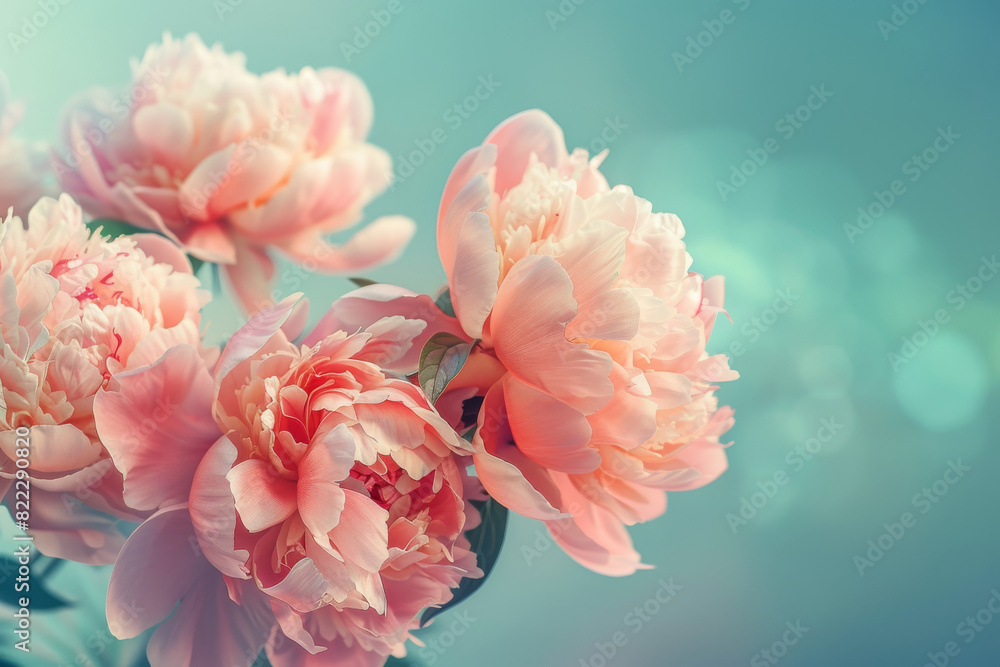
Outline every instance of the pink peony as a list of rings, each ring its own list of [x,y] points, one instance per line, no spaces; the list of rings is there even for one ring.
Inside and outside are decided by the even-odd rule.
[[[381,319],[356,334],[333,330],[327,317],[301,347],[293,343],[305,315],[289,299],[257,315],[229,341],[213,376],[194,349],[181,345],[169,351],[153,366],[120,376],[96,401],[101,433],[125,479],[125,498],[138,510],[160,510],[129,538],[115,566],[108,597],[108,625],[119,638],[131,637],[169,617],[154,633],[147,652],[153,666],[214,665],[249,664],[265,644],[274,667],[332,664],[379,667],[391,653],[400,655],[420,609],[445,603],[463,577],[482,577],[463,531],[474,526],[480,517],[466,499],[466,461],[472,450],[437,413],[417,387],[382,371],[404,357],[426,323],[397,316]],[[171,419],[137,446],[126,436],[160,396],[172,397]]]
[[[0,485],[5,494],[17,473],[17,429],[29,428],[30,526],[37,546],[46,554],[91,563],[111,563],[123,541],[109,518],[79,506],[80,501],[91,508],[126,518],[137,518],[122,501],[122,482],[99,438],[93,411],[94,396],[117,374],[155,362],[168,347],[181,343],[199,346],[199,309],[208,299],[181,251],[162,237],[147,235],[110,239],[87,230],[79,207],[65,194],[58,200],[43,198],[29,212],[27,229],[19,218],[8,216],[0,225],[0,329],[3,341],[0,363]],[[218,351],[198,350],[208,362]],[[6,501],[14,512],[13,490]]]
[[[104,89],[85,96],[70,108],[63,134],[71,154],[57,167],[65,188],[76,195],[89,213],[121,219],[168,236],[196,258],[225,265],[227,277],[251,313],[270,303],[270,281],[275,270],[267,250],[272,247],[310,269],[342,273],[359,271],[394,259],[414,234],[413,222],[398,216],[379,219],[339,248],[324,241],[325,235],[352,227],[359,219],[364,206],[387,187],[391,168],[389,155],[365,141],[372,122],[372,99],[361,81],[348,72],[330,68],[288,74],[279,69],[259,77],[247,71],[242,53],[227,54],[217,45],[208,49],[195,34],[178,41],[166,35],[163,43],[151,46],[140,63],[134,64],[131,91],[117,98]]]
[[[50,174],[47,151],[42,146],[11,136],[11,132],[22,116],[23,110],[21,106],[11,103],[9,97],[9,88],[4,74],[0,71],[0,218],[5,217],[12,206],[16,215],[25,216],[33,205],[43,196],[51,194],[47,178]]]
[[[718,407],[714,382],[737,378],[723,355],[707,356],[705,345],[723,302],[722,278],[707,280],[688,270],[692,261],[683,244],[684,228],[676,215],[652,212],[652,206],[625,186],[610,187],[597,169],[604,155],[591,159],[583,149],[568,153],[561,129],[544,113],[532,110],[509,119],[457,164],[445,188],[438,223],[439,253],[447,273],[452,305],[467,339],[477,341],[472,354],[437,406],[457,429],[479,425],[474,442],[476,471],[487,491],[502,504],[524,515],[548,521],[555,540],[578,562],[600,573],[625,576],[642,566],[625,526],[652,519],[666,511],[666,491],[693,489],[713,481],[726,469],[726,456],[718,438],[733,424],[731,409]],[[451,319],[433,328],[452,327]]]

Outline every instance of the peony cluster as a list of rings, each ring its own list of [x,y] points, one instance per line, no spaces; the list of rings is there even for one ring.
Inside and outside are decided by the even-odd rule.
[[[108,630],[120,639],[150,636],[146,653],[152,667],[246,666],[267,662],[275,667],[380,667],[405,654],[420,628],[479,589],[498,560],[509,511],[543,522],[566,555],[595,572],[620,577],[644,568],[627,528],[663,515],[668,492],[696,489],[716,479],[728,466],[722,437],[734,422],[732,409],[718,406],[718,384],[739,376],[706,346],[724,299],[723,280],[694,273],[681,220],[601,175],[602,156],[568,150],[561,128],[540,110],[511,117],[459,161],[445,184],[437,222],[437,247],[448,285],[436,298],[391,285],[371,283],[335,300],[307,334],[305,297],[274,297],[275,251],[311,270],[354,272],[395,258],[413,235],[413,223],[398,215],[376,221],[338,248],[324,239],[359,222],[364,207],[388,185],[389,156],[366,141],[372,120],[372,98],[355,76],[332,68],[252,75],[240,55],[206,46],[194,35],[149,47],[127,92],[95,91],[75,100],[66,115],[63,151],[52,159],[66,195],[25,203],[44,191],[44,170],[12,155],[6,87],[0,88],[0,177],[5,214],[0,230],[0,497],[44,554],[91,564],[114,563],[106,603]],[[203,342],[203,309],[210,297],[194,274],[202,261],[221,266],[249,318],[219,350]]]
[[[413,235],[413,222],[397,215],[379,219],[339,247],[324,241],[325,236],[357,224],[364,206],[388,186],[392,162],[384,151],[366,142],[373,118],[372,100],[362,81],[342,70],[305,68],[295,75],[278,70],[259,76],[247,71],[243,53],[226,54],[219,46],[208,48],[195,34],[178,41],[166,34],[162,44],[153,45],[133,68],[131,87],[122,94],[102,88],[81,96],[68,109],[62,135],[68,151],[56,166],[63,188],[74,195],[93,215],[118,219],[170,238],[195,258],[222,265],[244,307],[252,313],[270,304],[274,265],[270,251],[275,250],[312,270],[351,274],[394,259]]]
[[[195,654],[206,664],[234,664],[265,649],[275,667],[311,665],[312,656],[329,652],[331,664],[382,665],[389,654],[405,655],[404,644],[420,610],[447,602],[462,579],[483,576],[463,532],[479,521],[476,511],[466,500],[470,480],[461,461],[473,452],[412,383],[386,375],[380,365],[396,362],[426,326],[422,321],[389,316],[358,332],[314,330],[315,345],[294,345],[301,319],[291,299],[258,315],[230,340],[213,375],[192,346],[176,346],[153,366],[117,376],[117,382],[97,399],[96,411],[104,441],[125,478],[125,497],[133,507],[157,512],[130,537],[116,563],[109,590],[108,615],[111,630],[120,637],[132,637],[170,616],[154,633],[148,653],[153,664],[191,664]],[[164,392],[173,398],[169,420],[137,446],[128,436]],[[146,585],[151,571],[175,573],[156,586]],[[215,634],[228,640],[209,645],[204,639]]]
[[[192,345],[210,363],[218,351],[200,347],[200,308],[209,300],[182,253],[160,236],[142,235],[112,239],[86,227],[79,206],[65,194],[59,200],[42,198],[24,220],[9,215],[0,225],[0,293],[2,297],[0,372],[0,477],[8,506],[16,507],[10,489],[21,467],[16,466],[17,428],[30,428],[30,455],[26,469],[34,493],[30,493],[35,544],[46,554],[98,564],[112,562],[123,540],[110,518],[88,511],[88,507],[134,521],[138,515],[121,500],[121,479],[97,433],[94,415],[94,398],[116,374],[154,362],[168,348],[181,343]],[[132,437],[142,438],[140,429]]]
[[[704,350],[717,314],[723,311],[723,280],[707,279],[689,270],[692,261],[683,244],[684,228],[677,216],[658,212],[626,186],[610,187],[598,169],[603,156],[591,159],[584,150],[567,151],[561,129],[543,112],[529,111],[507,120],[458,162],[445,187],[438,219],[438,250],[448,277],[448,292],[461,337],[470,343],[468,359],[438,399],[438,408],[456,429],[474,429],[475,465],[478,477],[492,498],[524,516],[546,521],[554,540],[574,559],[594,571],[613,576],[631,574],[643,566],[625,527],[656,518],[666,510],[666,492],[695,489],[716,479],[726,468],[724,445],[718,440],[733,424],[731,409],[718,407],[715,383],[738,378],[723,355],[710,356]],[[438,315],[431,326],[453,335],[456,321]]]

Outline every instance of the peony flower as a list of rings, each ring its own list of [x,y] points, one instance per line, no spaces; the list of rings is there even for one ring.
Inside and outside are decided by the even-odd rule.
[[[5,75],[0,70],[0,217],[4,217],[12,206],[16,215],[25,216],[33,205],[43,196],[51,194],[49,185],[46,178],[49,174],[49,164],[47,152],[42,146],[11,136],[11,132],[22,116],[24,108],[10,102],[10,92]]]
[[[732,425],[732,410],[718,407],[714,383],[737,378],[723,355],[709,357],[704,347],[723,302],[722,278],[707,280],[689,270],[692,261],[683,244],[684,228],[676,215],[652,212],[652,206],[625,186],[610,187],[598,169],[603,155],[590,159],[585,150],[566,151],[562,130],[544,113],[532,110],[509,119],[458,162],[445,187],[438,222],[439,253],[447,273],[450,299],[466,340],[475,341],[470,358],[436,405],[456,428],[475,427],[476,471],[487,491],[503,505],[526,516],[547,521],[555,540],[578,562],[600,573],[626,576],[642,566],[625,527],[654,518],[666,510],[666,491],[693,489],[713,481],[726,469],[726,456],[718,438]],[[453,319],[431,327],[453,331]]]
[[[181,251],[161,237],[146,235],[108,239],[84,226],[81,209],[65,194],[58,200],[44,198],[30,210],[26,227],[19,218],[10,216],[0,224],[0,331],[3,341],[0,365],[0,489],[6,494],[18,472],[18,460],[27,458],[31,500],[30,525],[37,548],[49,555],[92,563],[111,563],[123,540],[108,517],[87,508],[135,519],[122,500],[122,484],[98,435],[93,412],[94,397],[114,375],[152,363],[173,344],[199,345],[199,309],[208,299]],[[28,457],[18,456],[18,430],[28,429]],[[201,356],[211,362],[214,351],[198,349]],[[6,502],[14,513],[16,508],[12,489]]]
[[[177,345],[150,367],[123,374],[96,401],[101,433],[125,479],[125,498],[138,510],[159,510],[130,536],[115,566],[108,595],[108,625],[119,639],[133,636],[167,618],[152,637],[148,653],[152,666],[249,664],[265,644],[274,667],[328,664],[380,666],[390,654],[400,655],[419,610],[447,602],[463,577],[482,577],[463,531],[479,522],[478,514],[466,500],[468,479],[459,457],[471,455],[471,447],[441,418],[416,386],[383,372],[406,354],[426,323],[397,316],[382,319],[354,334],[329,328],[329,317],[300,346],[293,343],[304,317],[291,298],[257,315],[230,340],[213,375],[193,348]],[[127,436],[160,395],[174,400],[171,419],[136,447]]]
[[[94,215],[112,217],[167,236],[196,258],[224,265],[231,284],[251,313],[270,303],[270,281],[275,270],[268,249],[273,248],[310,269],[342,273],[359,271],[394,259],[414,234],[413,222],[398,216],[379,219],[339,248],[326,242],[323,236],[355,225],[365,205],[387,187],[391,168],[389,155],[365,141],[372,122],[372,99],[361,81],[348,72],[330,68],[287,74],[280,69],[258,77],[246,70],[243,53],[226,54],[218,45],[208,49],[195,34],[178,41],[166,35],[162,44],[150,46],[141,62],[134,64],[131,90],[117,97],[105,89],[90,93],[70,107],[63,135],[71,153],[56,167],[64,186]]]

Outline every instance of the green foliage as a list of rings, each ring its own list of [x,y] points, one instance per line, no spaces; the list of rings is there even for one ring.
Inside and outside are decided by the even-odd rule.
[[[418,377],[419,386],[423,389],[432,404],[443,394],[448,385],[460,372],[473,348],[474,343],[469,343],[450,333],[438,333],[430,337],[420,353]]]
[[[484,501],[470,501],[481,514],[482,519],[481,524],[466,534],[477,557],[477,564],[484,573],[484,577],[476,579],[464,578],[454,592],[453,598],[446,604],[438,608],[428,608],[421,617],[421,626],[425,626],[432,618],[457,605],[477,591],[485,582],[496,565],[504,541],[508,520],[508,510],[490,497]]]

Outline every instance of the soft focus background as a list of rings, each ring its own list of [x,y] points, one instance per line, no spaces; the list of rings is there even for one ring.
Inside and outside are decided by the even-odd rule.
[[[743,378],[719,392],[737,414],[728,473],[704,490],[672,495],[666,517],[633,530],[638,548],[654,569],[620,581],[589,573],[552,546],[540,524],[516,518],[494,576],[478,595],[437,621],[410,654],[416,665],[637,667],[741,665],[995,665],[1000,648],[1000,622],[986,604],[1000,608],[998,397],[1000,301],[997,165],[1000,45],[995,36],[1000,9],[988,0],[871,1],[729,0],[614,3],[609,0],[399,1],[400,11],[381,27],[389,0],[342,1],[182,0],[122,3],[109,0],[48,0],[59,12],[15,51],[10,39],[40,7],[35,0],[3,0],[0,18],[0,65],[28,112],[17,133],[49,141],[66,99],[88,85],[124,85],[130,61],[167,30],[179,36],[191,31],[245,53],[252,71],[340,65],[367,81],[377,106],[373,141],[391,151],[401,178],[367,213],[411,215],[422,227],[401,261],[366,277],[433,293],[444,279],[435,252],[434,219],[440,192],[453,163],[504,118],[525,108],[542,107],[564,126],[570,145],[610,151],[604,171],[685,222],[695,271],[727,276],[729,321],[718,323],[710,349],[728,352]],[[84,587],[77,578],[107,576],[69,567],[52,580],[65,598],[84,601],[56,619],[35,615],[62,651],[43,665],[119,665],[130,651],[104,646],[99,580]],[[309,294],[315,318],[350,285],[346,280],[295,273],[284,288]],[[235,308],[220,303],[212,309],[210,335],[221,341],[239,325]],[[664,606],[655,598],[662,582],[682,587]],[[13,636],[3,630],[4,657],[27,665],[8,649]],[[440,127],[447,140],[429,151],[431,133]]]

